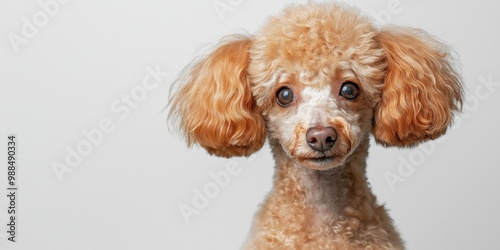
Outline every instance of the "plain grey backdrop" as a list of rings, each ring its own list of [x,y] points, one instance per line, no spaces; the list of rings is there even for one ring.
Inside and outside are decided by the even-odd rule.
[[[237,33],[253,34],[270,15],[279,13],[287,4],[307,1],[222,0],[150,1],[43,0],[35,1],[3,1],[0,5],[0,186],[0,249],[238,249],[248,233],[253,215],[271,187],[274,162],[267,146],[252,157],[227,159],[212,157],[199,148],[188,149],[180,137],[168,130],[165,108],[171,85],[185,65],[204,52],[225,35]],[[422,28],[446,43],[456,52],[466,88],[466,99],[463,112],[445,138],[411,149],[386,149],[373,143],[368,162],[368,178],[380,203],[385,203],[409,249],[500,249],[500,163],[500,70],[499,2],[495,1],[470,1],[352,0],[350,4],[355,5],[381,25],[391,24]],[[10,132],[18,135],[18,214],[16,244],[7,240],[7,161],[7,136]]]

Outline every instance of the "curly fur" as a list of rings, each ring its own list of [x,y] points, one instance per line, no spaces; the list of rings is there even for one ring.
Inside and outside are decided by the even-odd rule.
[[[357,9],[340,4],[310,3],[288,7],[281,15],[270,18],[260,31],[251,37],[235,36],[224,39],[211,54],[196,62],[181,80],[183,85],[170,102],[170,117],[177,122],[189,145],[198,144],[212,154],[225,157],[249,155],[260,149],[267,137],[276,161],[274,186],[256,216],[253,227],[244,249],[404,249],[403,243],[384,207],[378,204],[366,181],[366,161],[370,134],[382,145],[405,147],[436,138],[445,133],[462,102],[461,78],[455,70],[447,47],[423,31],[411,28],[389,27],[378,30],[369,18],[361,15]],[[334,147],[324,151],[314,150],[305,139],[308,129],[318,127],[332,127],[336,133]],[[359,94],[355,99],[346,99],[339,92],[345,82],[357,83]],[[277,104],[277,92],[284,86],[294,93],[294,100],[287,106]]]
[[[380,103],[375,116],[374,136],[379,142],[386,145],[409,146],[426,139],[434,139],[445,133],[453,117],[453,113],[459,110],[462,103],[462,91],[460,81],[460,77],[452,67],[449,52],[445,45],[438,42],[421,30],[391,27],[390,29],[385,29],[379,32],[376,39],[386,51],[388,64]]]
[[[261,148],[265,140],[265,125],[262,117],[254,111],[247,70],[248,64],[248,52],[251,42],[248,38],[240,36],[233,36],[228,38],[220,43],[215,51],[197,63],[182,80],[185,84],[179,91],[176,96],[171,102],[171,115],[179,117],[180,128],[186,137],[188,145],[198,143],[211,154],[225,157],[236,156],[247,156]]]

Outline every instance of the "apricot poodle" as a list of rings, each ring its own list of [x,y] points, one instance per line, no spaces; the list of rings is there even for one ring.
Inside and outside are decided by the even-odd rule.
[[[385,208],[378,204],[368,185],[365,170],[371,133],[377,142],[385,146],[409,147],[443,135],[462,105],[462,84],[447,47],[422,30],[398,27],[377,27],[370,18],[360,14],[356,8],[337,3],[309,3],[287,7],[282,14],[272,17],[255,35],[226,37],[208,56],[196,61],[180,79],[181,86],[170,101],[170,117],[185,137],[188,145],[198,144],[212,154],[223,157],[248,156],[261,148],[267,138],[276,162],[273,188],[255,216],[253,227],[244,248],[255,249],[404,249],[404,245]]]

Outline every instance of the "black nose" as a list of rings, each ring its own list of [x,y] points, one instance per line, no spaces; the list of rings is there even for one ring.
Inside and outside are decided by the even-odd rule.
[[[330,127],[310,127],[306,133],[306,140],[310,147],[314,150],[320,152],[324,152],[332,148],[337,138],[337,134],[334,128]]]

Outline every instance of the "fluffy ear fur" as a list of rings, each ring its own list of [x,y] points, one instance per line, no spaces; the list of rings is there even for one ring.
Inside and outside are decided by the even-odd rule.
[[[380,31],[376,37],[381,47],[385,50],[387,62],[385,78],[380,101],[375,111],[373,133],[377,141],[386,146],[411,146],[423,141],[434,139],[445,133],[453,118],[453,114],[461,109],[462,99],[462,85],[460,76],[453,67],[447,47],[424,32],[416,29],[391,27]]]
[[[223,157],[240,156],[247,156],[261,148],[265,140],[265,124],[262,116],[254,111],[254,107],[247,69],[249,61],[249,49],[252,41],[246,37],[231,37],[220,43],[214,51],[205,58],[195,64],[181,80],[183,85],[170,102],[171,107],[169,117],[178,117],[181,132],[185,135],[188,145],[197,144],[206,149],[208,153]]]

